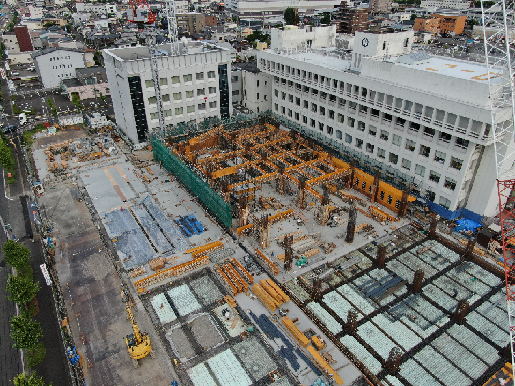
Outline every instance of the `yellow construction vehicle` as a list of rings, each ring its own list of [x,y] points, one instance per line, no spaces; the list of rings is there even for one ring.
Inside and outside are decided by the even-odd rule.
[[[128,318],[131,322],[133,329],[133,333],[126,336],[126,342],[128,351],[133,363],[134,368],[138,367],[138,360],[143,358],[150,354],[151,357],[154,357],[154,353],[152,349],[150,338],[147,333],[140,331],[135,321],[134,316],[129,306],[130,305],[126,305],[126,310],[128,314]]]

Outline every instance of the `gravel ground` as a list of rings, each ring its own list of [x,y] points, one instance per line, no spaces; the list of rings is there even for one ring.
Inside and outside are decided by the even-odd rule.
[[[195,356],[195,352],[189,341],[187,337],[180,326],[172,330],[167,333],[166,337],[170,344],[174,352],[178,354],[179,358],[183,361],[191,358]]]
[[[215,327],[208,314],[199,316],[190,323],[192,333],[200,346],[207,350],[220,344],[224,341],[222,337]]]
[[[203,305],[208,305],[221,298],[222,298],[222,295],[216,286],[208,276],[204,276],[189,283],[191,287]]]

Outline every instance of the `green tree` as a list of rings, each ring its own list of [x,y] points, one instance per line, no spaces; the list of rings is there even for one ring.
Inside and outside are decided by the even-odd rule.
[[[0,102],[3,102],[4,100],[3,94],[0,92]]]
[[[4,243],[2,247],[4,254],[6,263],[12,267],[18,270],[22,270],[29,264],[30,251],[29,249],[18,243],[13,240],[9,240]]]
[[[13,104],[12,106],[12,110],[13,114],[20,114],[21,111],[20,110],[18,106],[16,105],[18,104]]]
[[[47,98],[47,103],[49,108],[54,108],[55,106],[51,98]]]
[[[56,25],[56,22],[52,21],[48,22],[43,25],[43,28],[48,29],[48,28]]]
[[[42,377],[37,376],[36,373],[32,373],[29,377],[25,373],[21,373],[12,380],[14,386],[46,386],[42,378]]]
[[[288,7],[284,12],[284,18],[287,25],[296,25],[296,12],[295,8]]]
[[[320,21],[322,25],[323,24],[330,24],[331,22],[331,18],[330,13],[323,13],[323,16]]]
[[[413,20],[417,19],[417,15],[416,14],[412,14],[410,18],[410,20],[415,21]]]
[[[3,167],[8,170],[13,169],[14,169],[15,165],[15,162],[12,150],[12,148],[7,145],[5,141],[1,140],[3,141],[0,141],[0,164]]]
[[[39,322],[35,321],[31,316],[26,313],[24,313],[17,316],[13,316],[10,321],[11,330],[10,335],[14,342],[13,347],[19,349],[28,349],[30,350],[37,346],[40,340],[44,336]]]
[[[28,307],[28,303],[32,301],[38,292],[40,288],[38,283],[34,282],[31,276],[9,276],[7,285],[6,289],[10,294],[8,296],[9,300],[21,305],[25,305],[25,309]]]

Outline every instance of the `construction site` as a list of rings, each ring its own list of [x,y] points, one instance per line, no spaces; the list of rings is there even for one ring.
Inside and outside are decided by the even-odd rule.
[[[110,130],[90,138],[83,131],[39,135],[33,148],[33,161],[45,192],[38,198],[46,236],[53,240],[53,264],[49,264],[62,294],[61,321],[74,341],[81,359],[73,368],[89,385],[145,383],[168,386],[172,380],[182,385],[352,385],[484,385],[508,384],[513,381],[505,365],[509,360],[504,274],[495,251],[475,244],[475,239],[460,235],[419,206],[407,188],[385,182],[382,175],[303,137],[264,114],[256,118],[229,122],[203,133],[157,132],[150,148],[132,151]]]

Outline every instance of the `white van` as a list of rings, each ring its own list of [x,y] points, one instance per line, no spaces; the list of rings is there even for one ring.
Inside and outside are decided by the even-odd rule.
[[[20,125],[22,125],[26,123],[27,123],[27,118],[26,113],[22,113],[18,115],[20,116],[19,117]]]

